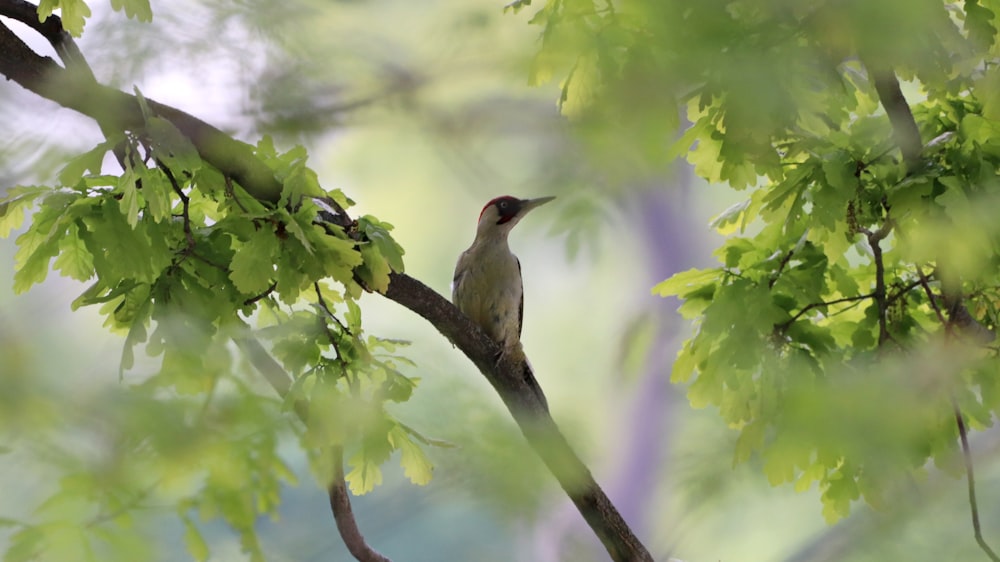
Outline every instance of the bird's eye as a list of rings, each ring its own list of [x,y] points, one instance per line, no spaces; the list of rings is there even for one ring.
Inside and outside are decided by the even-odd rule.
[[[506,209],[508,205],[508,202],[506,201],[500,201],[498,205],[500,209]]]

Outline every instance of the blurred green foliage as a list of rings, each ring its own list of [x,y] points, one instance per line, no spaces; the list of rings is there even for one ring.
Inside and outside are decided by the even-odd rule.
[[[759,453],[771,483],[795,482],[801,490],[818,481],[828,522],[844,517],[857,498],[882,508],[893,483],[933,461],[951,465],[958,442],[952,402],[973,427],[989,426],[1000,405],[996,399],[997,356],[991,343],[997,319],[1000,232],[995,221],[1000,153],[993,147],[1000,124],[994,111],[997,3],[972,1],[800,2],[765,1],[675,2],[595,2],[588,0],[550,0],[530,20],[543,28],[531,79],[562,78],[562,112],[631,155],[661,165],[667,154],[685,155],[699,176],[751,194],[714,220],[717,230],[730,236],[715,253],[720,267],[684,272],[658,285],[653,292],[682,299],[681,311],[697,325],[675,362],[672,379],[690,383],[688,395],[693,407],[716,406],[725,421],[740,432],[734,458],[738,464]],[[916,166],[894,149],[902,134],[879,103],[899,103],[876,89],[877,80],[895,80],[894,73],[907,81],[921,144],[927,144]],[[677,140],[672,140],[679,113],[691,123]]]
[[[343,228],[319,220],[318,197],[345,209],[352,204],[341,192],[322,190],[301,146],[280,154],[266,137],[254,151],[282,183],[281,202],[299,202],[267,208],[198,157],[196,149],[169,121],[153,115],[137,91],[146,127],[107,140],[63,167],[57,187],[14,187],[3,201],[2,227],[6,235],[21,226],[27,208],[38,203],[27,229],[18,236],[13,290],[19,293],[46,279],[50,261],[63,275],[81,281],[94,280],[72,306],[99,306],[108,328],[127,334],[120,367],[122,375],[135,366],[134,348],[143,343],[148,356],[161,358],[156,372],[126,394],[129,406],[115,408],[114,430],[100,437],[114,440],[103,470],[68,455],[57,488],[36,510],[37,521],[16,521],[5,560],[27,560],[42,556],[69,561],[70,553],[106,551],[81,558],[146,559],[137,543],[119,531],[132,524],[131,512],[152,495],[172,503],[184,525],[184,539],[194,559],[208,560],[210,551],[188,513],[195,512],[205,521],[221,517],[240,535],[241,549],[253,559],[264,559],[254,526],[258,515],[276,515],[282,484],[297,480],[276,450],[280,437],[290,429],[286,413],[310,405],[301,440],[321,484],[332,478],[330,447],[348,447],[351,471],[345,476],[354,494],[365,494],[382,482],[381,467],[397,449],[407,478],[421,486],[430,480],[432,466],[420,447],[431,443],[397,421],[385,410],[383,403],[408,401],[416,382],[397,371],[399,343],[364,335],[357,299],[363,291],[356,278],[372,290],[385,290],[391,270],[402,271],[402,248],[389,236],[390,225],[367,216],[359,224],[370,241],[352,240]],[[236,370],[230,341],[247,338],[254,323],[288,374],[291,388],[274,387],[286,402],[264,396]],[[125,168],[120,176],[101,174],[101,163],[111,150],[120,150]]]
[[[390,123],[393,138],[407,125],[447,147],[482,142],[477,130],[515,130],[522,150],[498,151],[500,162],[449,162],[473,170],[487,190],[543,178],[569,195],[562,224],[574,252],[600,229],[610,196],[629,190],[636,178],[659,177],[683,156],[701,178],[747,194],[712,222],[727,238],[715,252],[718,266],[681,273],[655,287],[656,294],[681,297],[681,313],[696,323],[675,364],[672,379],[687,384],[691,405],[715,408],[734,434],[719,441],[734,458],[801,492],[817,485],[828,522],[845,517],[859,499],[886,513],[907,508],[910,484],[927,480],[931,462],[948,474],[961,475],[952,400],[973,430],[990,426],[1000,404],[995,349],[968,342],[997,324],[997,172],[1000,160],[995,0],[786,1],[782,0],[552,0],[514,3],[503,25],[512,30],[527,23],[540,33],[537,45],[520,34],[476,36],[488,20],[472,8],[441,7],[439,31],[463,30],[455,44],[425,40],[427,28],[396,26],[397,43],[361,33],[381,4],[343,1],[332,11],[311,2],[214,4],[205,27],[171,38],[194,52],[206,48],[203,34],[250,30],[267,65],[244,72],[250,112],[263,128],[291,138],[307,138],[365,115],[367,125]],[[407,479],[425,485],[433,472],[426,439],[386,408],[409,400],[418,380],[403,374],[396,342],[367,335],[361,323],[360,284],[382,291],[389,271],[403,269],[402,250],[389,233],[393,226],[369,214],[358,219],[365,245],[313,224],[319,210],[307,197],[326,196],[349,208],[343,192],[321,188],[302,147],[281,150],[266,136],[255,147],[284,185],[283,201],[307,198],[297,211],[265,209],[203,162],[170,124],[149,114],[143,135],[109,140],[63,164],[53,186],[13,186],[0,206],[0,235],[8,236],[31,217],[19,240],[14,289],[20,292],[45,279],[50,266],[69,278],[93,283],[73,306],[97,305],[110,329],[125,336],[123,375],[148,360],[155,375],[94,402],[108,406],[108,420],[81,420],[87,409],[58,411],[48,389],[22,374],[15,345],[5,346],[0,415],[5,434],[46,435],[25,453],[47,459],[52,482],[32,519],[0,521],[11,532],[7,559],[150,559],[154,554],[138,511],[154,504],[175,514],[191,558],[208,560],[216,551],[202,533],[207,522],[220,518],[236,531],[244,555],[261,559],[259,515],[275,517],[285,486],[297,480],[278,444],[297,439],[322,486],[333,473],[326,447],[346,444],[351,491],[364,494],[383,481],[384,465],[397,450]],[[525,463],[518,436],[501,432],[464,455],[474,479],[498,470],[492,494],[520,505],[539,504],[537,464]],[[889,68],[901,77],[925,147],[918,167],[905,164],[873,84],[871,70]],[[284,403],[255,381],[229,343],[252,327],[295,380]],[[493,82],[515,80],[522,68],[528,84],[559,86],[551,101],[570,125],[572,149],[551,116],[492,95]],[[483,90],[473,103],[437,76],[479,72],[460,55],[473,45],[502,70],[471,87]],[[69,32],[80,36],[91,10],[80,0],[43,1],[40,16],[58,9]],[[714,457],[697,457],[695,495],[732,484]],[[111,0],[111,8],[141,22],[152,18],[148,2]],[[414,171],[386,151],[367,155],[363,165],[399,168],[400,182]],[[104,172],[108,151],[122,140],[130,158],[120,176]],[[116,20],[109,28],[133,29],[134,61],[154,59],[142,33]],[[316,413],[304,427],[290,418],[294,403],[305,399]],[[395,3],[393,16],[406,21],[429,5]],[[471,440],[497,423],[492,419],[467,423]],[[636,342],[627,369],[639,361],[649,342]],[[975,321],[958,324],[955,302]],[[357,35],[330,33],[331,21]],[[65,426],[81,428],[69,437],[54,430]],[[536,50],[524,58],[513,42]],[[448,215],[444,199],[434,209]]]

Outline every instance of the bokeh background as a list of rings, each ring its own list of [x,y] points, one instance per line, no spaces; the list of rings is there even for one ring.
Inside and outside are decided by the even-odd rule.
[[[410,274],[447,295],[455,258],[471,241],[481,205],[496,195],[559,197],[520,223],[510,241],[525,270],[526,315],[523,340],[558,423],[655,557],[689,561],[972,560],[982,557],[972,540],[963,480],[932,471],[899,512],[875,513],[861,505],[836,526],[825,525],[816,491],[770,487],[755,461],[733,467],[734,435],[711,410],[693,410],[669,379],[672,357],[690,329],[675,313],[676,302],[651,296],[650,287],[676,272],[714,263],[710,252],[721,240],[708,225],[711,217],[742,198],[725,187],[705,185],[680,161],[653,168],[624,157],[603,158],[593,150],[596,131],[582,132],[558,112],[559,80],[529,85],[527,69],[538,44],[538,29],[527,25],[532,9],[507,15],[493,0],[205,1],[153,2],[153,23],[130,22],[99,0],[80,44],[100,81],[179,107],[251,143],[266,133],[284,148],[303,143],[324,187],[341,188],[358,203],[354,215],[370,213],[394,225]],[[353,502],[361,528],[373,546],[397,561],[605,560],[605,554],[554,481],[527,446],[492,389],[469,362],[425,321],[385,299],[368,295],[361,300],[369,333],[407,340],[419,387],[411,401],[393,412],[408,424],[455,447],[428,451],[436,466],[434,480],[424,488],[410,485],[392,460],[383,486]],[[117,372],[123,337],[103,330],[97,310],[70,311],[70,303],[86,286],[54,275],[24,295],[11,290],[15,235],[0,241],[0,407],[19,413],[0,430],[0,517],[27,518],[52,487],[51,461],[26,445],[37,430],[71,443],[82,425],[99,426],[122,386],[141,380],[142,366],[119,383]],[[5,82],[0,87],[0,187],[53,182],[62,160],[102,141],[96,124]],[[303,454],[293,441],[282,449],[301,482],[285,490],[280,519],[258,521],[265,552],[274,561],[350,560],[333,526],[324,494],[310,478]],[[1000,537],[1000,490],[994,457],[1000,443],[988,431],[974,439],[986,536]],[[149,510],[162,560],[187,560],[179,522]],[[236,535],[220,522],[203,522],[214,561],[243,560]],[[42,53],[52,53],[47,44],[20,27],[21,35]],[[0,526],[0,550],[8,536]]]

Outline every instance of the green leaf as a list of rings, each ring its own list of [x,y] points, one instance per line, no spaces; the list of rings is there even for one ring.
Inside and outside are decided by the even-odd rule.
[[[347,312],[344,319],[350,332],[355,333],[360,333],[362,319],[361,314],[361,310],[356,301],[352,299],[346,299],[345,302],[347,308]]]
[[[184,537],[184,542],[187,549],[193,559],[199,562],[206,562],[209,558],[210,552],[207,544],[203,536],[191,520],[187,517],[181,517],[185,528]]]
[[[61,9],[61,17],[63,28],[75,37],[81,37],[85,24],[86,18],[91,17],[91,12],[86,3],[82,0],[41,0],[38,6],[39,21],[43,22],[53,13],[55,9]]]
[[[310,238],[317,243],[315,247],[318,260],[322,266],[326,275],[344,284],[352,283],[354,268],[362,264],[364,259],[358,250],[354,241],[341,236],[329,235],[320,225],[312,225],[316,236]]]
[[[824,479],[825,489],[821,497],[823,504],[823,516],[828,524],[832,524],[849,515],[851,502],[859,498],[860,494],[856,480],[845,472],[844,467],[839,468]]]
[[[58,244],[59,254],[53,265],[54,268],[60,270],[62,274],[78,281],[86,281],[94,275],[93,257],[79,236],[78,226],[74,223],[69,225],[65,236],[60,239]]]
[[[355,495],[363,495],[369,492],[382,483],[383,479],[382,473],[378,463],[374,462],[366,457],[363,453],[359,453],[350,459],[349,463],[352,467],[345,477],[350,489],[351,493]]]
[[[506,13],[510,12],[516,14],[522,9],[531,5],[532,0],[514,0],[512,3],[506,4],[503,8],[503,12]]]
[[[12,230],[19,228],[23,224],[25,208],[41,195],[52,192],[51,188],[40,186],[16,186],[8,189],[6,195],[0,202],[0,238],[8,238]]]
[[[668,279],[659,283],[652,288],[652,294],[664,297],[671,296],[682,296],[717,281],[721,273],[721,269],[692,269],[675,274]]]
[[[377,248],[370,244],[365,244],[360,247],[360,252],[364,262],[362,266],[357,267],[356,271],[358,275],[366,284],[371,289],[382,294],[387,290],[389,283],[389,276],[391,269],[387,262],[379,252]]]
[[[148,283],[154,282],[164,268],[170,265],[173,255],[167,244],[169,237],[166,232],[173,226],[165,222],[159,224],[149,221],[141,221],[133,228],[121,212],[118,205],[110,200],[93,209],[93,213],[83,219],[88,228],[79,232],[94,258],[94,264],[99,276],[106,280],[108,286],[115,285],[121,280],[128,279]]]
[[[404,376],[400,373],[391,369],[387,369],[387,379],[383,386],[383,390],[385,399],[399,403],[407,401],[412,395],[418,379],[412,379]]]
[[[7,549],[4,555],[4,562],[27,562],[37,560],[45,545],[45,534],[43,530],[37,526],[26,526],[14,533],[10,536]]]
[[[433,466],[421,448],[411,440],[409,434],[401,427],[397,425],[390,432],[388,438],[392,447],[401,451],[401,458],[400,463],[404,471],[405,476],[413,483],[417,485],[427,485],[432,478]]]
[[[119,179],[118,188],[121,193],[121,198],[118,203],[122,214],[126,217],[126,221],[131,228],[135,228],[139,219],[139,209],[140,209],[138,185],[146,180],[146,176],[148,171],[140,162],[138,165],[127,164],[125,172]]]
[[[978,0],[964,0],[965,22],[965,28],[970,38],[978,44],[980,48],[987,49],[994,44],[997,31],[996,27],[992,23],[995,18],[994,12],[980,5]]]
[[[127,17],[136,19],[141,22],[151,22],[153,16],[149,0],[111,0],[112,8],[116,11],[124,11]]]
[[[840,152],[823,159],[821,165],[827,184],[839,191],[844,191],[852,195],[857,186],[857,180],[855,173],[857,164],[853,158],[848,154]]]
[[[319,183],[317,174],[311,169],[305,166],[305,155],[303,149],[301,158],[284,179],[281,196],[279,203],[279,207],[283,207],[287,206],[288,202],[295,202],[296,206],[305,196],[314,197],[318,197],[325,194]]]
[[[66,228],[66,211],[76,196],[55,191],[44,199],[40,210],[34,217],[33,222],[27,231],[17,238],[18,250],[15,255],[15,271],[13,289],[16,293],[24,292],[32,285],[44,281],[48,272],[50,260],[58,254],[60,240]]]
[[[960,131],[965,139],[980,144],[988,144],[996,141],[1000,135],[1000,122],[996,121],[988,120],[978,115],[970,113],[964,116],[960,125]]]
[[[750,458],[752,453],[761,449],[764,442],[765,433],[767,426],[762,420],[755,420],[742,428],[736,442],[733,464],[735,465],[745,462]]]
[[[141,295],[132,299],[140,302],[131,321],[130,327],[123,344],[122,354],[119,366],[119,381],[123,380],[125,371],[134,367],[134,350],[135,346],[146,341],[148,336],[147,329],[152,302],[148,296],[150,292],[146,291],[141,291]]]
[[[982,116],[987,119],[993,121],[1000,121],[1000,67],[991,64],[985,71],[980,79],[975,86],[976,97],[982,104]]]
[[[104,157],[117,141],[108,140],[99,144],[94,148],[89,151],[70,160],[59,173],[58,177],[61,185],[69,187],[76,186],[87,172],[97,175],[101,173]]]
[[[196,148],[188,138],[171,122],[161,117],[153,116],[146,119],[146,132],[150,137],[153,156],[163,163],[176,175],[196,172],[202,165],[202,159]]]
[[[173,188],[162,169],[148,169],[144,175],[142,185],[142,196],[145,201],[148,216],[156,222],[160,222],[166,219],[170,219],[172,215],[172,197],[174,193]]]
[[[373,243],[381,256],[385,259],[392,271],[399,273],[404,272],[403,256],[406,251],[393,239],[389,233],[393,228],[392,224],[382,222],[370,215],[366,215],[358,219],[358,228],[363,233],[365,238]]]
[[[307,231],[314,232],[310,225],[311,221],[305,220],[297,214],[287,216],[284,223],[287,229],[302,245],[308,254],[314,254],[313,245],[306,233]],[[283,217],[287,214],[283,209],[280,212]]]
[[[564,80],[561,86],[561,94],[559,102],[559,108],[562,114],[571,119],[582,118],[585,113],[597,100],[600,94],[602,78],[598,62],[598,57],[594,54],[588,54],[579,57],[568,77]]]
[[[257,295],[266,292],[270,287],[274,273],[274,261],[279,249],[278,241],[272,227],[261,227],[245,242],[237,247],[231,263],[230,279],[241,293],[248,295]]]
[[[732,205],[710,221],[710,226],[721,234],[726,235],[732,234],[737,231],[737,227],[745,227],[746,222],[744,218],[752,200],[748,198]]]

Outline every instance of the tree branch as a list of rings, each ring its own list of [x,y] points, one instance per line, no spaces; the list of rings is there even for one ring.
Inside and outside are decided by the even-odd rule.
[[[923,148],[918,126],[906,101],[894,72],[890,67],[879,67],[865,62],[880,101],[886,111],[893,129],[895,140],[901,150],[908,174],[914,172],[919,166]],[[942,296],[949,319],[945,324],[946,334],[950,335],[952,325],[958,326],[981,343],[987,343],[995,339],[995,334],[980,324],[968,311],[962,299],[960,281],[946,274],[941,274]],[[968,492],[975,540],[991,560],[1000,562],[1000,558],[986,543],[981,533],[975,490],[974,474],[966,429],[957,400],[952,395],[951,399],[961,442],[967,475]],[[922,272],[920,272],[922,283],[935,313],[943,320],[942,315],[928,286]],[[868,238],[875,254],[877,274],[881,268],[881,251],[878,247],[878,240],[873,241],[873,235],[869,233]],[[883,344],[884,320],[883,299],[880,303],[880,333],[879,344]],[[876,283],[882,280],[880,274]]]
[[[7,27],[0,22],[0,73],[40,96],[95,119],[104,131],[141,131],[144,127],[144,117],[134,96],[100,84],[77,72],[70,72],[48,57],[43,57],[34,52]],[[282,187],[268,167],[254,155],[252,147],[229,136],[220,130],[178,109],[147,99],[149,106],[155,114],[168,120],[182,132],[194,145],[203,159],[217,168],[225,176],[234,178],[251,196],[264,202],[275,203],[279,200]],[[0,7],[9,7],[14,0],[2,0]]]
[[[919,167],[923,146],[918,126],[907,102],[902,93],[899,82],[892,68],[866,60],[864,62],[882,105],[890,120],[896,142],[902,153],[909,174]],[[969,313],[962,300],[960,281],[951,277],[948,273],[947,268],[943,268],[940,275],[944,305],[955,325],[960,327],[973,339],[981,343],[990,343],[997,335],[981,324]],[[932,148],[940,140],[934,139],[927,146]]]
[[[815,302],[804,307],[787,321],[775,325],[775,329],[780,332],[784,332],[786,330],[801,317],[810,311],[816,308],[823,307],[850,302],[856,302],[874,297],[875,292],[861,295],[840,298],[829,301]]]
[[[500,347],[449,301],[419,281],[404,274],[393,273],[385,296],[422,316],[472,360],[498,393],[506,405],[528,441],[555,477],[615,561],[653,561],[650,555],[560,432],[545,406],[533,377],[527,378],[530,368],[525,360],[505,357],[498,365],[495,359],[501,352]]]
[[[884,345],[891,337],[888,330],[888,306],[883,253],[880,243],[888,236],[892,229],[893,223],[887,216],[882,226],[876,232],[861,228],[861,232],[865,234],[873,253],[873,259],[876,271],[876,284],[873,296],[878,308],[878,320],[879,330],[878,347]]]
[[[891,67],[876,64],[871,61],[864,61],[870,78],[876,90],[879,100],[886,112],[892,126],[895,140],[902,153],[903,159],[908,173],[914,171],[918,168],[922,151],[922,144],[919,129],[908,104],[902,92],[898,79]]]
[[[356,523],[345,482],[343,451],[342,446],[333,446],[331,452],[333,456],[334,476],[328,491],[328,495],[331,509],[335,515],[340,515],[335,517],[338,530],[351,554],[360,562],[391,562],[390,560],[373,549],[367,544]]]
[[[52,14],[43,22],[39,21],[37,6],[23,0],[4,0],[0,5],[0,16],[9,17],[26,25],[40,34],[50,43],[68,69],[78,73],[83,77],[95,80],[93,72],[72,37],[63,27],[59,16]]]
[[[980,523],[972,457],[965,424],[957,400],[952,393],[951,401],[960,439],[967,478],[967,488],[975,540],[980,547],[993,562],[1000,562],[1000,558],[986,542],[983,536]]]

